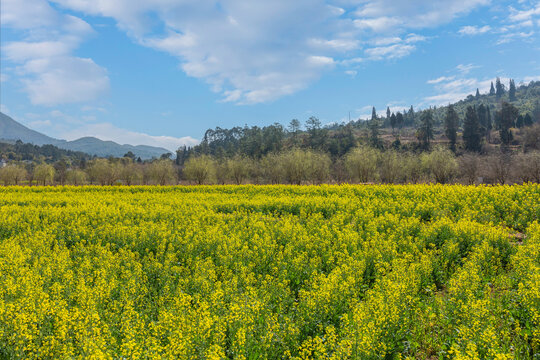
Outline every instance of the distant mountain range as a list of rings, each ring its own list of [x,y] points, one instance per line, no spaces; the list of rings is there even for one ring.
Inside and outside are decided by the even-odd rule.
[[[50,144],[62,149],[85,152],[85,153],[102,157],[114,156],[115,157],[121,157],[125,154],[130,151],[143,159],[150,159],[154,157],[158,158],[165,153],[171,152],[164,148],[141,145],[134,146],[127,144],[122,145],[111,141],[104,141],[94,137],[85,137],[71,141],[56,139],[30,129],[19,123],[0,111],[0,139],[11,141],[21,140],[25,143],[31,143],[37,145],[43,145]]]

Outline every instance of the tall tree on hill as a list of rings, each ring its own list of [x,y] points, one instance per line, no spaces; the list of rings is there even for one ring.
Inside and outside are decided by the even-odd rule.
[[[407,113],[407,123],[410,125],[414,125],[415,121],[415,112],[413,107],[411,104],[411,106]]]
[[[421,146],[424,150],[429,150],[430,146],[430,140],[434,139],[433,128],[434,124],[433,123],[433,115],[431,109],[427,109],[422,113],[420,121],[421,123],[419,128],[417,132],[417,137],[420,142]]]
[[[404,117],[402,113],[400,112],[399,111],[396,115],[396,119],[397,125],[400,129],[403,127],[404,121]]]
[[[326,131],[322,128],[320,120],[317,117],[313,116],[306,121],[306,127],[309,137],[310,146],[314,149],[322,150],[324,146],[326,138]]]
[[[480,96],[479,89],[477,88],[475,97],[478,99]]]
[[[445,121],[445,134],[450,142],[450,149],[454,152],[456,151],[457,133],[459,121],[459,117],[453,106],[454,105],[449,105],[446,112]]]
[[[387,120],[390,120],[391,114],[390,108],[388,107],[387,106],[386,115]]]
[[[369,129],[370,127],[370,136],[369,140],[371,145],[375,148],[381,149],[383,146],[382,140],[381,140],[379,132],[379,120],[375,117],[374,119],[370,120]]]
[[[499,99],[503,96],[505,91],[504,86],[501,82],[500,78],[498,76],[496,79],[496,98]]]
[[[488,126],[488,108],[484,104],[480,104],[476,109],[478,120],[480,131],[481,137],[487,136]]]
[[[393,112],[390,117],[390,122],[392,129],[393,132],[394,130],[397,125],[397,118],[395,114]]]
[[[502,144],[507,146],[512,142],[513,136],[511,129],[517,118],[519,113],[517,108],[513,105],[507,102],[503,102],[500,109],[497,113],[498,122],[500,126],[499,132]]]
[[[487,110],[486,129],[486,141],[489,143],[491,140],[491,131],[493,127],[493,123],[491,113],[490,107],[488,106],[487,105]]]
[[[297,119],[292,119],[289,124],[288,129],[289,132],[292,136],[294,146],[295,145],[297,144],[298,136],[299,131],[301,126],[300,121]]]
[[[516,95],[516,90],[515,83],[513,79],[510,79],[509,86],[509,101],[515,101],[517,100]]]
[[[377,120],[377,115],[375,107],[373,105],[372,109],[372,113],[371,120],[374,121],[372,120]]]
[[[479,152],[481,149],[481,135],[477,113],[475,109],[471,106],[468,106],[466,110],[466,114],[464,122],[463,131],[463,138],[466,151]]]
[[[491,82],[490,91],[489,90],[489,95],[492,96],[496,94],[495,89],[493,83],[494,82]]]

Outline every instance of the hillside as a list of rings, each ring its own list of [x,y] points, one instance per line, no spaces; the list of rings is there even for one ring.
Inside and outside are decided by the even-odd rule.
[[[9,140],[20,140],[26,143],[31,143],[35,145],[43,145],[48,144],[55,145],[61,142],[61,141],[32,130],[17,122],[13,119],[0,111],[0,139]]]
[[[378,109],[376,123],[372,123],[371,119],[359,119],[346,123],[334,123],[324,126],[316,116],[310,117],[303,126],[298,120],[293,120],[286,127],[280,124],[274,124],[263,127],[236,127],[229,129],[219,128],[207,130],[200,144],[190,149],[179,149],[178,156],[182,159],[194,154],[208,154],[218,157],[240,155],[257,158],[273,152],[295,147],[308,148],[328,153],[334,158],[342,156],[356,145],[368,144],[373,145],[374,133],[378,140],[378,147],[393,148],[397,150],[418,150],[417,133],[424,111],[432,111],[434,143],[447,143],[449,139],[445,138],[444,120],[449,106],[432,107],[425,109],[415,109],[411,106],[409,110],[391,115],[401,117],[402,121],[401,125],[392,130],[390,117],[386,117],[386,109]],[[502,86],[502,94],[485,94],[471,95],[464,99],[452,104],[458,116],[458,149],[462,144],[463,123],[467,106],[477,109],[482,105],[490,110],[492,125],[489,140],[480,139],[482,144],[496,145],[500,143],[498,139],[497,114],[503,102],[509,102],[516,110],[518,115],[529,117],[534,124],[540,122],[540,81],[525,84],[515,88],[515,98],[511,98],[509,88]],[[515,127],[512,131],[515,136],[511,145],[517,147],[524,145],[522,139],[536,136],[536,132],[522,129],[516,117]]]
[[[159,158],[162,154],[170,152],[164,148],[142,145],[137,146],[126,144],[121,145],[112,141],[104,141],[94,137],[85,137],[71,141],[57,139],[50,137],[26,127],[5,114],[0,112],[0,140],[6,140],[13,142],[20,139],[23,143],[30,143],[36,145],[53,145],[62,149],[81,152],[102,157],[112,156],[117,157],[121,157],[125,154],[130,151],[142,159]]]

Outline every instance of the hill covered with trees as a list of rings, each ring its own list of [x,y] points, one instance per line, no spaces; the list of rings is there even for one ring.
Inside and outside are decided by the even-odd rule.
[[[103,185],[124,184],[175,184],[179,182],[200,184],[253,183],[259,184],[278,183],[294,184],[359,182],[404,183],[430,182],[493,183],[540,182],[540,81],[516,87],[512,80],[507,89],[497,79],[490,93],[472,95],[454,104],[415,111],[412,106],[405,112],[392,113],[389,108],[382,116],[373,108],[371,119],[324,126],[318,118],[310,117],[303,125],[295,118],[286,126],[277,123],[263,127],[235,127],[231,129],[216,128],[207,130],[200,144],[192,148],[179,148],[173,160],[170,153],[148,161],[143,161],[130,151],[123,156],[104,158],[92,158],[84,153],[62,150],[50,145],[40,147],[20,142],[0,145],[0,182],[4,184],[99,184]]]
[[[342,156],[356,145],[367,145],[380,149],[392,148],[398,150],[410,150],[415,151],[428,150],[433,144],[446,144],[458,153],[465,151],[487,152],[492,148],[502,144],[514,148],[521,146],[535,149],[538,145],[534,138],[539,135],[532,125],[540,121],[540,81],[516,87],[512,79],[507,88],[497,78],[492,92],[485,94],[476,93],[456,103],[417,111],[411,106],[408,111],[393,113],[388,108],[382,115],[373,108],[371,119],[360,119],[346,123],[323,126],[318,117],[310,117],[303,125],[295,118],[286,126],[277,123],[263,127],[236,127],[229,129],[217,128],[207,130],[200,144],[192,148],[182,148],[177,151],[180,162],[192,155],[207,154],[218,158],[238,155],[259,158],[267,154],[295,147],[322,151],[334,158]]]

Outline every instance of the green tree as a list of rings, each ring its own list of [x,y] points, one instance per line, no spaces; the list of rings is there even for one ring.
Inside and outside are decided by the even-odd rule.
[[[236,155],[236,156],[232,158],[227,160],[227,168],[229,176],[234,182],[238,185],[242,184],[247,177],[249,176],[249,172],[251,167],[251,162],[249,158],[240,155]]]
[[[288,128],[289,133],[292,135],[293,142],[296,146],[298,138],[298,134],[300,130],[301,125],[299,120],[295,118],[290,121]]]
[[[213,159],[208,155],[201,155],[197,157],[192,157],[188,159],[185,163],[183,170],[183,174],[186,179],[195,182],[200,185],[212,179],[214,175],[215,171],[215,164]]]
[[[34,179],[40,184],[44,186],[48,183],[52,184],[54,180],[55,171],[54,167],[48,164],[40,164],[35,167],[34,172]]]
[[[17,185],[23,180],[27,177],[28,173],[23,167],[18,165],[10,164],[0,169],[0,181],[5,185]]]
[[[516,95],[516,88],[515,83],[513,79],[510,79],[509,86],[509,101],[515,101],[517,100]]]
[[[401,129],[403,127],[404,121],[404,117],[402,113],[401,112],[397,112],[396,117],[397,126]]]
[[[489,94],[491,96],[495,95],[496,93],[493,83],[492,81],[491,84]]]
[[[505,91],[504,86],[501,82],[500,78],[498,76],[496,79],[496,86],[495,84],[496,92],[495,90],[496,97],[497,99],[501,99],[504,94]]]
[[[477,113],[472,106],[467,106],[466,113],[463,128],[463,139],[466,151],[478,152],[481,150],[481,146],[480,139],[481,141],[481,136],[478,118]]]
[[[477,87],[475,96],[477,99],[480,98],[480,93],[478,88]]]
[[[82,185],[86,183],[87,176],[85,172],[79,169],[69,169],[67,172],[67,176],[66,176],[68,184],[75,185],[75,186]]]
[[[379,150],[368,147],[357,147],[350,151],[345,157],[345,166],[351,179],[357,180],[362,183],[364,183],[374,179],[376,173]]]
[[[392,129],[393,132],[396,126],[397,128],[397,118],[395,114],[393,112],[390,117],[390,122]]]
[[[500,127],[499,134],[503,145],[509,145],[513,139],[513,135],[511,129],[515,122],[518,116],[519,112],[517,108],[513,105],[507,102],[503,102],[501,105],[501,109],[497,112],[497,116]]]
[[[459,116],[455,110],[453,105],[449,105],[446,112],[445,121],[445,136],[449,139],[450,143],[450,149],[454,152],[456,151],[457,133],[459,121]]]
[[[456,175],[458,168],[458,163],[453,153],[449,150],[441,147],[438,147],[430,153],[424,153],[421,159],[424,167],[434,177],[436,182],[443,184],[447,183]]]
[[[420,142],[421,146],[424,150],[428,150],[430,147],[430,142],[434,139],[433,126],[434,128],[432,109],[428,109],[422,112],[421,119],[421,123],[419,128],[417,132],[417,137]]]
[[[403,160],[400,154],[393,150],[388,150],[381,153],[379,157],[378,166],[378,170],[380,180],[385,183],[396,183],[399,179],[400,174],[403,172]]]

